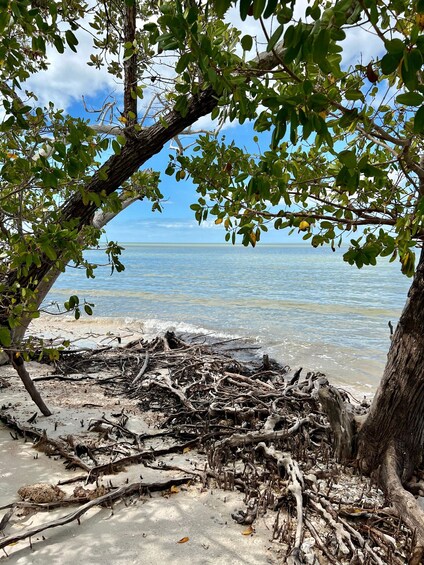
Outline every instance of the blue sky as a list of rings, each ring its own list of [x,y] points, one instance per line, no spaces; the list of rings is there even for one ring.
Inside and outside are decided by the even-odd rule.
[[[199,227],[189,206],[197,200],[195,188],[189,179],[178,182],[174,178],[165,175],[164,171],[168,163],[169,154],[173,152],[168,144],[161,153],[153,158],[145,165],[161,172],[161,181],[160,188],[165,200],[162,213],[152,213],[149,203],[137,202],[119,214],[107,227],[106,238],[122,242],[197,243],[224,243],[225,229],[209,220]],[[92,50],[89,34],[79,33],[78,37],[80,41],[77,54],[67,49],[62,56],[51,48],[49,58],[50,62],[49,69],[34,76],[28,82],[28,86],[38,95],[40,104],[45,104],[51,100],[60,108],[64,109],[72,115],[95,119],[96,114],[87,114],[84,109],[83,96],[90,107],[100,109],[105,100],[121,99],[122,88],[104,69],[99,71],[86,65]],[[366,61],[371,60],[378,50],[377,39],[361,30],[353,30],[344,42],[345,56],[347,61],[361,58]],[[255,150],[252,140],[254,133],[251,125],[226,124],[223,133],[228,141],[234,140],[241,147],[251,144],[250,149]],[[249,33],[263,43],[263,36],[258,22],[249,17],[246,22],[241,22],[236,10],[233,10],[229,18],[245,33]],[[287,232],[271,230],[263,235],[261,240],[265,243],[297,242],[302,240],[299,234],[289,236]],[[303,16],[307,0],[297,0],[296,4],[297,16]],[[207,117],[202,120],[202,129],[212,128],[211,122]],[[359,44],[361,52],[357,53]]]
[[[106,234],[109,239],[128,242],[181,243],[223,243],[226,232],[222,225],[215,225],[214,220],[208,220],[199,225],[194,216],[194,212],[190,209],[190,205],[196,202],[198,198],[195,187],[189,178],[178,182],[172,177],[164,174],[171,152],[168,146],[161,153],[149,161],[148,165],[161,172],[160,190],[164,196],[163,211],[152,213],[149,201],[137,202],[122,212],[107,225]],[[239,146],[252,139],[254,134],[251,126],[237,126],[227,129],[224,133],[227,142],[234,139]],[[290,237],[286,231],[277,231],[270,229],[268,233],[263,233],[261,241],[265,243],[280,243],[290,241],[300,241],[301,237],[294,234]],[[249,143],[250,149],[254,143]]]

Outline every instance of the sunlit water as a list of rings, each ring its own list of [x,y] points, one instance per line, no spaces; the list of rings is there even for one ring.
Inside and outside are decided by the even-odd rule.
[[[390,342],[388,322],[396,323],[404,303],[410,281],[400,274],[398,265],[383,261],[377,266],[359,270],[344,263],[340,251],[333,253],[328,249],[314,249],[305,245],[263,245],[254,249],[227,245],[170,245],[128,244],[123,255],[126,271],[110,276],[110,268],[98,268],[95,281],[87,279],[83,270],[70,269],[58,280],[48,298],[62,303],[73,293],[95,304],[95,316],[100,317],[118,317],[141,321],[147,332],[161,331],[170,326],[180,331],[209,332],[231,337],[242,336],[256,341],[281,363],[325,372],[336,382],[356,388],[374,388],[381,376]],[[100,261],[104,260],[99,252],[89,252],[89,259]]]

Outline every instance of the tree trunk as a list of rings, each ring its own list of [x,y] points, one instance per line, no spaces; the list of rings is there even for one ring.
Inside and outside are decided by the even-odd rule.
[[[423,248],[406,304],[393,337],[384,374],[367,418],[359,433],[358,442],[358,458],[361,469],[368,474],[384,465],[389,449],[392,453],[398,475],[403,484],[407,481],[421,460],[424,441],[424,250]]]
[[[332,396],[331,391],[320,391],[320,398],[324,411],[328,413],[331,426],[335,434],[336,456],[345,463],[354,460],[357,445],[356,461],[361,470],[367,474],[373,474],[402,521],[406,523],[414,534],[415,544],[410,565],[424,563],[424,511],[414,496],[404,488],[422,458],[424,442],[424,250],[423,248],[406,304],[393,337],[384,374],[365,422],[355,437],[355,428],[350,426],[350,417],[345,424],[346,410],[344,404]]]
[[[20,377],[25,387],[31,398],[40,410],[44,416],[49,416],[53,414],[46,405],[43,400],[26,369],[22,357],[18,352],[14,352],[10,351],[9,354],[10,361]]]

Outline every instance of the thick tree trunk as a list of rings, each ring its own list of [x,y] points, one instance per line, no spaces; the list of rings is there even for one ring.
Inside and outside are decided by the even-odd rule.
[[[424,250],[423,248],[406,304],[393,337],[383,377],[367,417],[359,432],[355,435],[354,421],[350,419],[346,408],[331,391],[320,391],[320,398],[324,411],[328,414],[331,426],[335,434],[335,448],[338,459],[346,463],[354,459],[357,445],[356,462],[363,472],[374,475],[400,518],[409,526],[415,537],[415,545],[410,563],[416,565],[424,562],[424,511],[413,495],[403,488],[421,461],[424,443]]]
[[[390,448],[396,463],[397,473],[403,483],[409,479],[415,468],[421,460],[424,442],[424,250],[422,250],[420,259],[412,285],[408,294],[408,299],[393,337],[384,374],[367,418],[359,433],[358,442],[358,461],[363,471],[369,473],[378,469],[383,463]]]

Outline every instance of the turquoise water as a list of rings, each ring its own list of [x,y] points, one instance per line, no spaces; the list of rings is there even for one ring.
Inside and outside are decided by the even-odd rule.
[[[381,375],[390,341],[388,321],[396,322],[403,306],[410,281],[401,275],[397,264],[383,262],[377,266],[359,270],[344,263],[340,251],[333,253],[328,249],[316,249],[303,245],[263,245],[254,249],[227,245],[185,245],[127,244],[122,257],[127,269],[110,277],[110,267],[98,267],[96,280],[87,279],[83,270],[70,269],[58,280],[48,298],[63,303],[69,295],[75,293],[96,305],[95,316],[140,319],[148,331],[162,331],[170,325],[180,331],[209,332],[231,337],[242,336],[254,340],[282,363],[327,372],[333,380],[353,386],[375,387]],[[88,259],[104,261],[101,251],[88,253]]]

